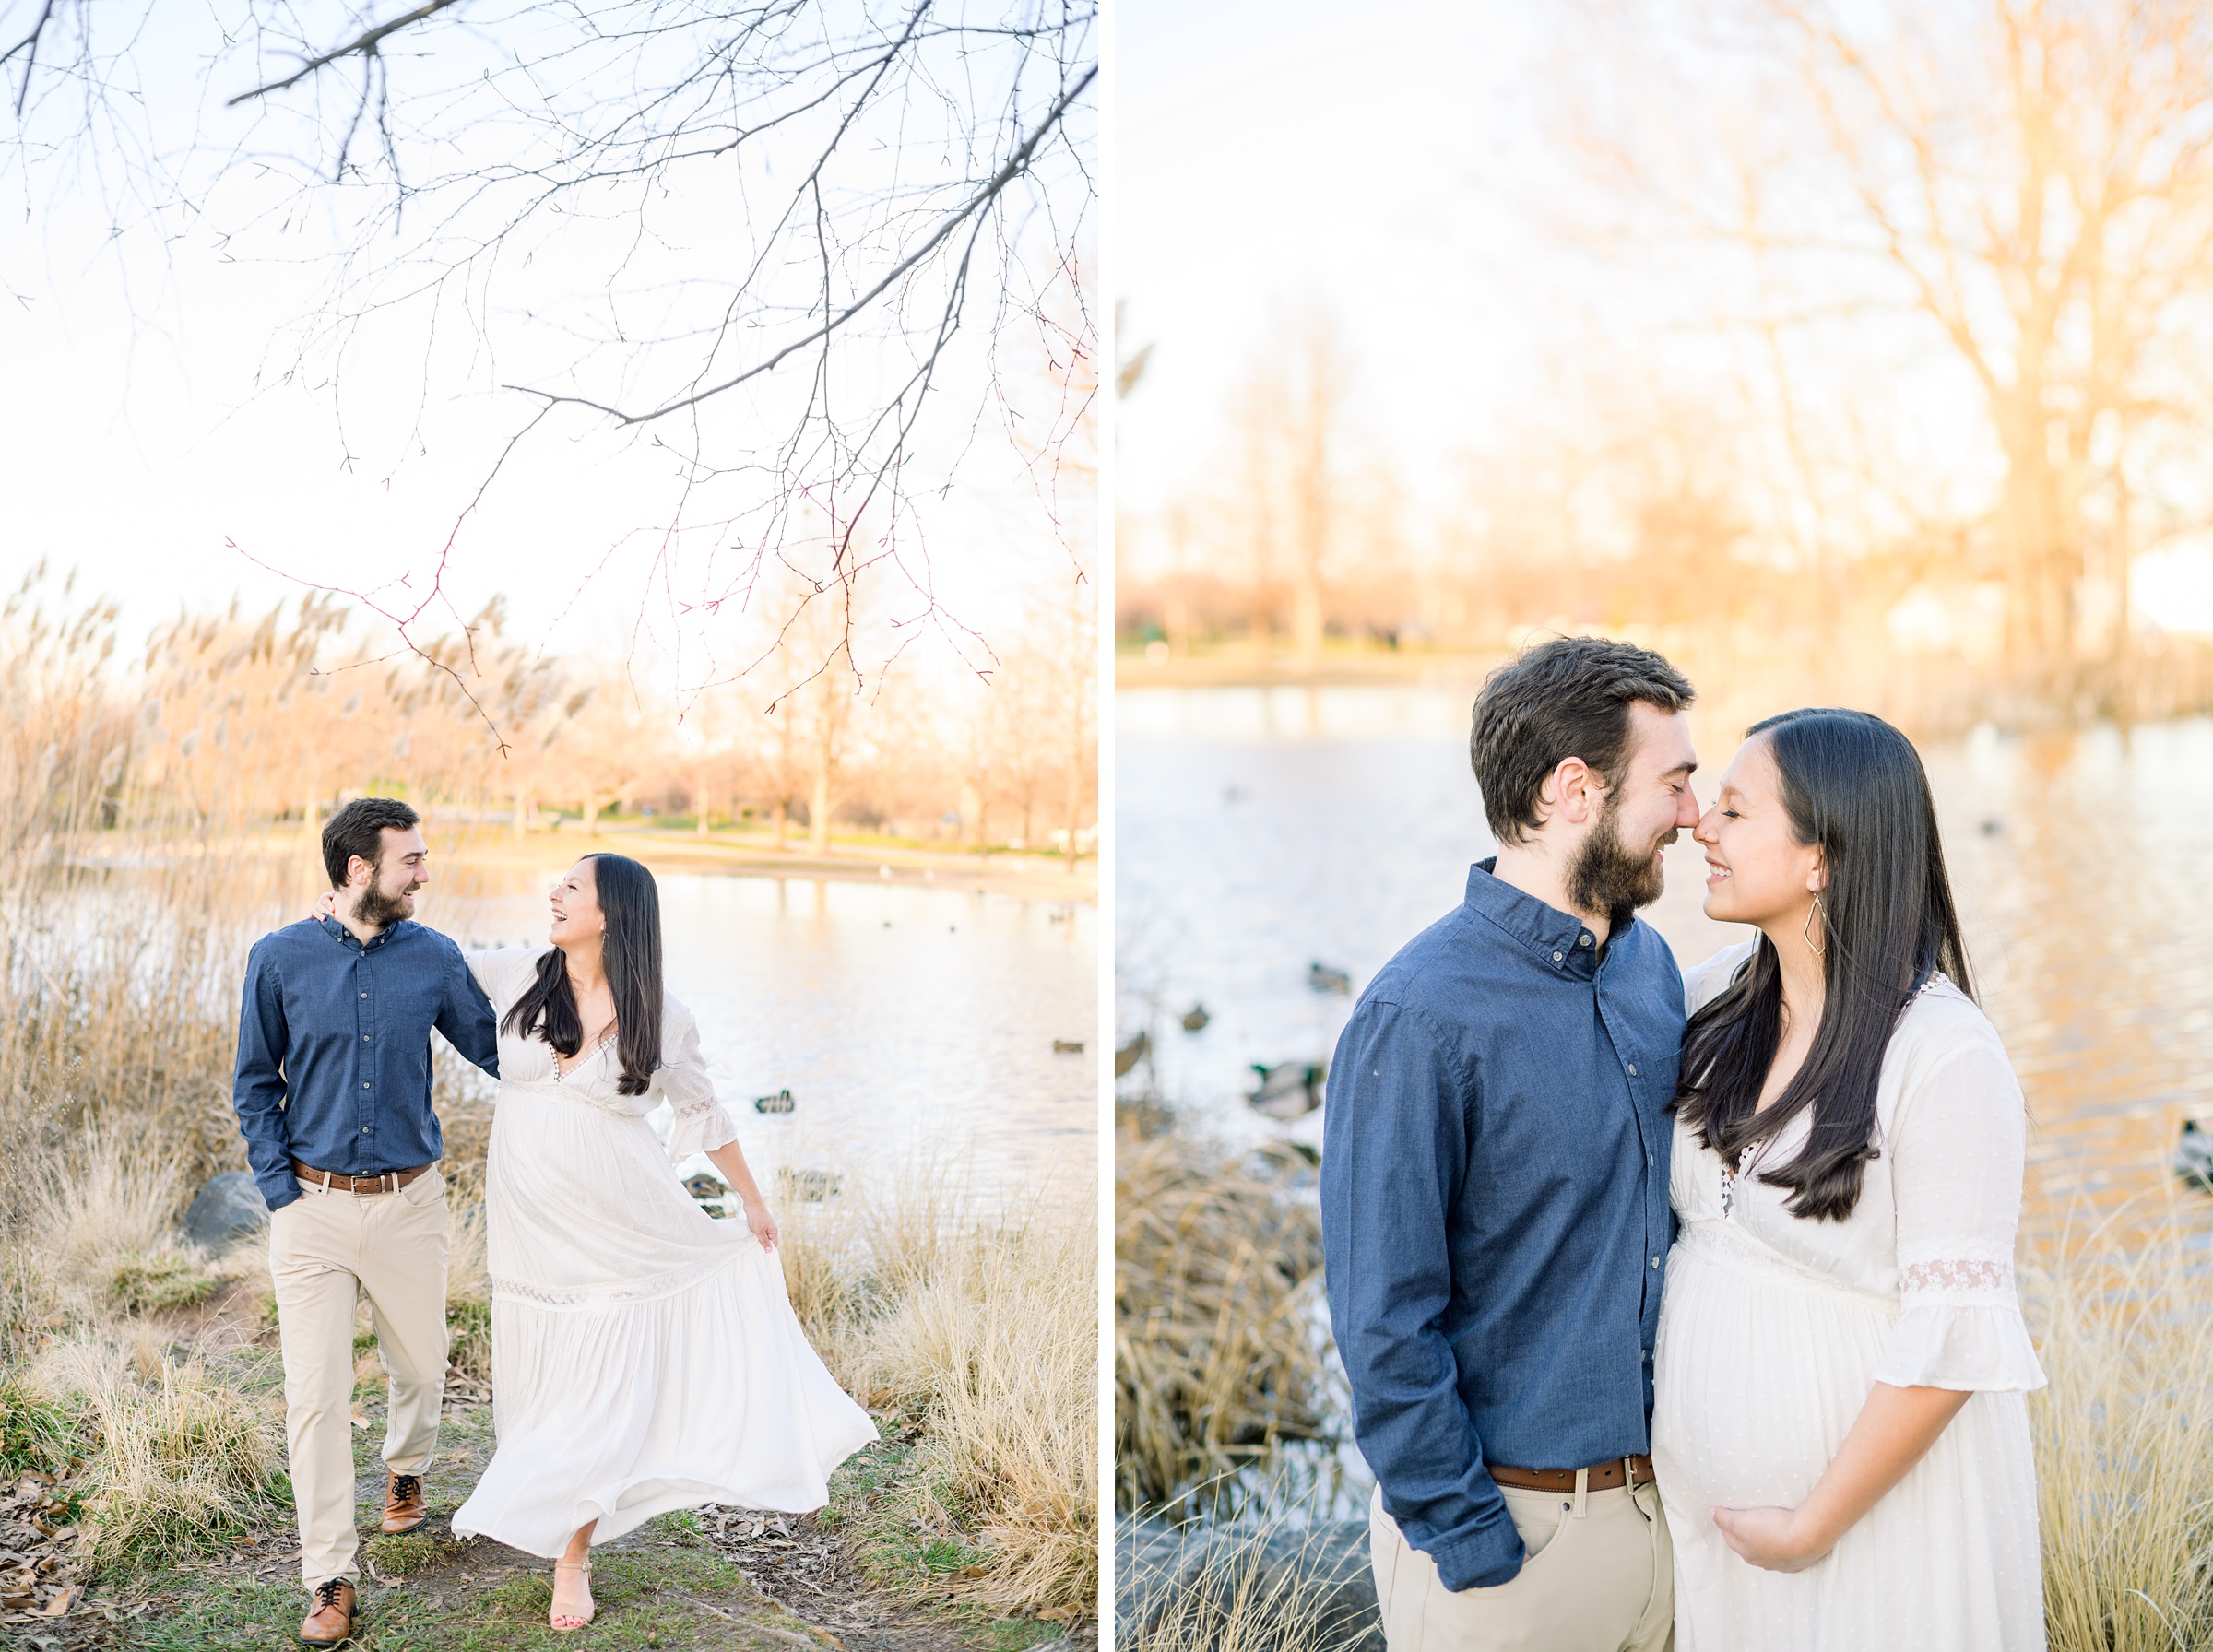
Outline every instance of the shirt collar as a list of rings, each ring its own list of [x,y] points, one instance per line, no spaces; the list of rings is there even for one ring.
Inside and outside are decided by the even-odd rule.
[[[1538,900],[1495,877],[1496,856],[1476,863],[1470,870],[1465,904],[1534,956],[1538,962],[1569,978],[1592,980],[1597,973],[1600,950],[1595,934],[1580,919]],[[1626,914],[1611,926],[1610,940],[1617,943],[1636,919]]]
[[[402,932],[414,926],[414,920],[402,919],[385,927],[367,943],[361,942],[352,931],[333,915],[322,914],[315,919],[326,934],[345,946],[363,952],[379,949]]]

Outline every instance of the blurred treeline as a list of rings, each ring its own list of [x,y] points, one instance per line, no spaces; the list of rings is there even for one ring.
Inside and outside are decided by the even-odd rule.
[[[343,797],[378,792],[404,796],[432,814],[523,833],[568,818],[588,832],[621,812],[706,832],[741,829],[780,846],[825,851],[832,833],[901,836],[953,846],[1059,848],[1095,837],[1096,748],[1092,620],[1081,607],[1040,605],[988,678],[903,664],[857,682],[843,619],[822,608],[763,637],[743,675],[679,694],[653,686],[633,664],[545,653],[511,631],[499,603],[412,651],[373,632],[339,598],[314,596],[272,610],[187,613],[152,631],[140,655],[124,657],[114,603],[37,572],[1,606],[0,815],[17,850],[101,831],[209,834],[282,822],[319,824]]]
[[[1970,0],[1839,7],[1791,0],[1627,6],[1589,0],[1548,19],[1562,41],[1516,176],[1477,185],[1524,201],[1533,248],[1511,324],[1548,333],[1546,404],[1496,417],[1446,476],[1412,477],[1361,427],[1358,360],[1326,315],[1284,326],[1230,399],[1224,440],[1194,483],[1122,534],[1118,631],[1155,659],[1235,655],[1316,672],[1360,653],[1504,654],[1534,630],[1601,630],[1655,642],[1704,678],[1852,699],[1922,725],[2058,716],[2153,716],[2205,708],[2213,690],[2208,643],[2144,591],[2149,564],[2213,545],[2213,13],[2158,0]]]

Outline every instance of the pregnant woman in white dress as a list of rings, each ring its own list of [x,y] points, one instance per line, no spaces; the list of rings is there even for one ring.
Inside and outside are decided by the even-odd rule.
[[[500,1084],[489,1151],[487,1198],[496,1454],[452,1526],[557,1561],[550,1626],[572,1630],[591,1620],[588,1550],[671,1509],[716,1503],[802,1512],[823,1504],[832,1469],[878,1435],[866,1412],[840,1389],[811,1347],[788,1303],[775,1250],[777,1231],[709,1081],[692,1014],[662,990],[659,907],[652,874],[627,857],[594,855],[578,863],[552,896],[551,946],[476,953],[468,962],[500,1018]],[[704,1150],[744,1201],[746,1222],[712,1220],[676,1180],[673,1163]],[[666,1150],[645,1117],[665,1100],[675,1118]]]
[[[1656,1357],[1652,1457],[1675,1552],[1677,1652],[2010,1652],[2044,1646],[2035,1482],[2024,1394],[2044,1381],[2018,1308],[2012,1264],[2024,1174],[2025,1103],[1998,1036],[1974,1003],[1926,781],[1911,745],[1889,725],[1858,713],[1812,710],[1755,726],[1696,832],[1710,863],[1708,914],[1762,931],[1693,971],[1670,1194],[1682,1226],[1667,1266]]]

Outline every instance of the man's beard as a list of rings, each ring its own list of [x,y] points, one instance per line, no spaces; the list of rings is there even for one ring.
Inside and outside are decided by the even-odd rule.
[[[408,915],[403,898],[385,895],[373,881],[364,888],[352,912],[355,920],[368,926],[382,929]]]
[[[1609,799],[1595,830],[1583,843],[1568,869],[1568,892],[1576,910],[1615,917],[1653,903],[1663,892],[1663,874],[1658,856],[1649,851],[1642,857],[1632,853],[1620,838],[1617,807]]]

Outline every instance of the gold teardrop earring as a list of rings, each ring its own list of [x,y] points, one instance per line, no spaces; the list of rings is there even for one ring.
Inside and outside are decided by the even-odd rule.
[[[1826,914],[1818,893],[1814,898],[1802,935],[1808,947],[1818,956],[1824,956],[1826,950]],[[1817,926],[1819,929],[1819,935],[1815,934]]]

